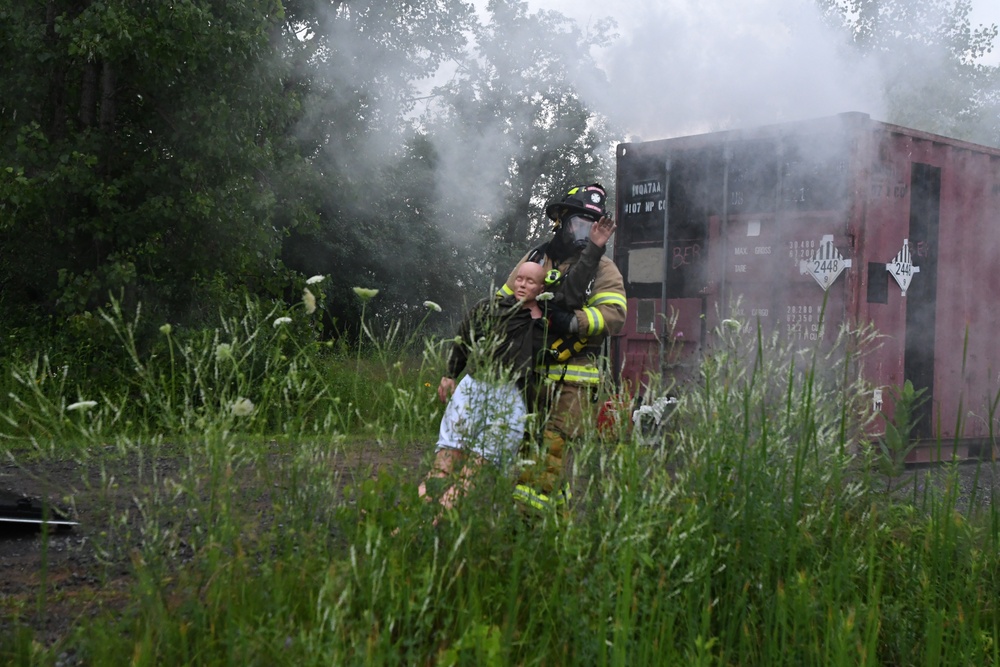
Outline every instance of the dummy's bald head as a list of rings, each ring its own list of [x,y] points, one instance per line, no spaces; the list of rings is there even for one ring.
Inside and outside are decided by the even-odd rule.
[[[541,265],[534,262],[525,262],[520,265],[515,276],[514,285],[514,294],[518,300],[526,302],[532,302],[544,289],[544,281],[545,273],[544,269]]]

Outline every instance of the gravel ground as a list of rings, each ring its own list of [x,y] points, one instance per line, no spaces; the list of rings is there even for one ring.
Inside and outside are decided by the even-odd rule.
[[[963,512],[969,511],[971,502],[977,508],[989,508],[996,497],[996,502],[1000,503],[1000,462],[970,462],[954,465],[936,466],[928,465],[909,469],[897,479],[891,481],[896,497],[913,499],[915,485],[918,498],[931,486],[948,492],[952,483],[957,484],[957,489],[954,489],[956,509]]]

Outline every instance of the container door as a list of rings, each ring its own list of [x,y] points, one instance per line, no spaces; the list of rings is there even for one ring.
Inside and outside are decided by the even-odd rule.
[[[904,378],[910,380],[916,389],[927,388],[922,397],[926,399],[913,417],[920,419],[915,426],[914,435],[921,438],[930,438],[933,434],[934,357],[937,301],[937,252],[941,197],[941,169],[930,165],[914,163],[911,170],[911,187],[909,237],[911,251],[920,267],[919,279],[911,282],[906,295],[906,328],[904,358]]]

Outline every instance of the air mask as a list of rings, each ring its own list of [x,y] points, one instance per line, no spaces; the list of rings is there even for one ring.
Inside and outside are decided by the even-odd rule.
[[[590,237],[590,231],[595,221],[579,215],[572,215],[562,222],[565,229],[564,233],[566,242],[574,247],[579,249],[586,247]]]

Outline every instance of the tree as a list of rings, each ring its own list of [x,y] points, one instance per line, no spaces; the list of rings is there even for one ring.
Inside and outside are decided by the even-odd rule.
[[[612,171],[608,121],[590,110],[577,91],[575,81],[603,77],[590,55],[590,45],[604,41],[611,26],[602,22],[587,32],[574,21],[556,12],[529,13],[525,2],[518,0],[491,0],[487,6],[489,20],[474,29],[475,51],[461,63],[452,79],[436,88],[437,101],[426,121],[444,165],[439,182],[440,217],[449,228],[464,230],[463,243],[483,247],[475,264],[488,267],[485,275],[468,277],[482,285],[482,278],[506,278],[508,270],[527,248],[549,231],[544,212],[545,203],[571,185],[610,179]],[[482,230],[482,235],[470,235],[469,230]]]
[[[357,332],[360,308],[350,289],[353,285],[380,289],[377,313],[389,318],[423,315],[423,300],[447,302],[458,296],[455,262],[446,261],[452,250],[440,233],[429,200],[433,196],[436,159],[418,126],[413,111],[420,81],[433,75],[443,60],[457,57],[465,45],[465,35],[473,19],[473,5],[461,0],[431,0],[420,4],[383,0],[359,6],[346,3],[318,4],[321,9],[299,27],[300,40],[309,47],[308,57],[296,67],[310,83],[303,99],[303,118],[295,128],[310,166],[309,184],[300,190],[318,213],[312,223],[292,230],[283,246],[282,259],[288,266],[307,274],[321,273],[331,275],[329,313],[342,332]]]
[[[972,26],[970,20],[971,0],[820,0],[828,16],[848,33],[854,46],[869,58],[875,60],[884,77],[889,122],[989,145],[1000,146],[1000,75],[997,67],[982,64],[981,58],[993,50],[998,33],[998,25]]]
[[[527,14],[524,3],[507,0],[490,3],[491,24],[478,26],[472,4],[464,0],[346,2],[338,0],[180,0],[168,3],[125,0],[27,0],[0,7],[0,20],[9,28],[0,46],[0,86],[6,92],[0,110],[0,327],[71,323],[87,327],[110,293],[123,296],[129,308],[141,303],[148,323],[210,321],[241,290],[269,298],[288,294],[294,272],[327,274],[330,315],[346,324],[358,314],[351,286],[380,287],[385,317],[422,315],[423,300],[460,303],[472,288],[479,294],[496,265],[492,242],[514,255],[537,233],[542,205],[570,182],[598,180],[609,172],[603,120],[586,110],[570,81],[582,72],[597,76],[585,43],[594,37],[554,13]],[[494,181],[474,188],[489,195],[469,208],[447,176],[488,157],[476,136],[500,137]],[[418,116],[415,104],[422,86],[447,62],[463,63],[461,73],[438,96],[446,116]],[[474,62],[465,62],[468,34],[480,39]]]
[[[73,319],[104,304],[110,291],[166,320],[197,319],[204,306],[213,317],[216,305],[210,297],[242,284],[261,291],[275,270],[280,237],[272,224],[279,197],[271,183],[298,159],[285,134],[298,106],[294,91],[284,88],[285,65],[272,57],[285,25],[282,5],[276,0],[133,2],[129,0],[36,0],[5,4],[2,20],[10,29],[1,54],[7,66],[0,75],[0,87],[17,95],[5,95],[0,122],[0,243],[5,250],[0,268],[1,310],[5,323]]]

